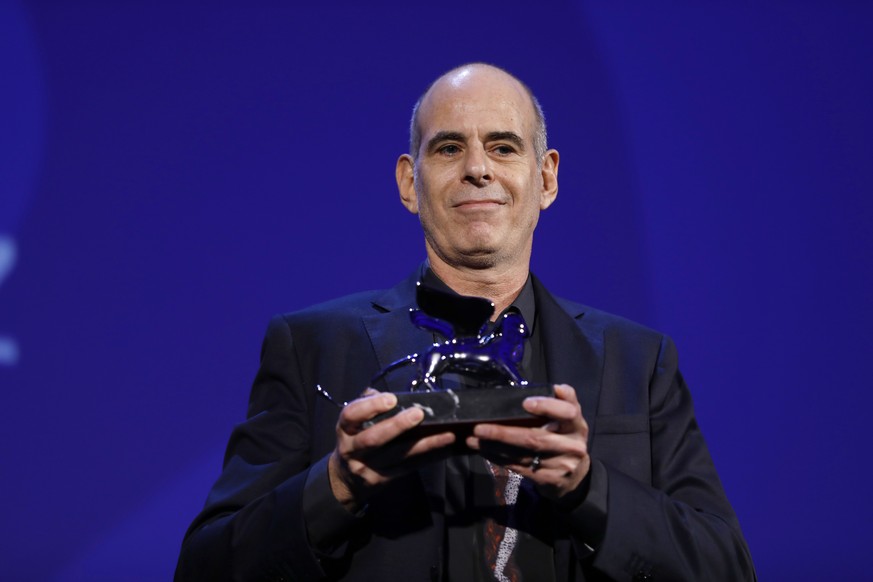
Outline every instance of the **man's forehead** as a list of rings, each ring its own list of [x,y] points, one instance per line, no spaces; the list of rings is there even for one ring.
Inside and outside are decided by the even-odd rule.
[[[534,106],[529,96],[518,81],[501,71],[485,71],[482,75],[467,69],[445,76],[435,83],[422,103],[419,120],[424,133],[433,133],[443,131],[463,131],[462,125],[486,125],[480,129],[490,132],[515,131],[532,128],[535,116]]]
[[[473,67],[467,67],[447,73],[445,76],[437,80],[438,83],[444,79],[450,84],[457,87],[463,85],[468,80],[472,78],[474,70]]]
[[[436,81],[429,90],[423,105],[438,106],[460,106],[477,105],[481,107],[484,103],[498,104],[503,103],[512,104],[521,109],[528,105],[533,110],[531,99],[522,85],[518,80],[501,70],[485,66],[469,67],[448,73]]]
[[[444,85],[449,85],[455,87],[486,85],[493,86],[511,86],[523,90],[520,81],[510,74],[503,70],[487,64],[470,64],[451,70],[440,77],[432,84],[432,89]]]

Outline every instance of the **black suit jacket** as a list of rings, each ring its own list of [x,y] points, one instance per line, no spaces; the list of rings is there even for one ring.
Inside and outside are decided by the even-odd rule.
[[[247,420],[235,428],[229,442],[223,472],[184,539],[176,580],[319,580],[440,580],[442,567],[444,463],[435,463],[395,482],[369,504],[365,516],[349,518],[329,557],[313,550],[308,541],[303,502],[307,480],[324,479],[326,457],[334,448],[338,408],[315,394],[318,382],[339,401],[354,399],[379,370],[391,362],[432,343],[431,334],[412,327],[407,311],[413,306],[417,272],[391,290],[354,295],[272,319],[262,350],[261,365],[252,389]],[[694,417],[691,398],[677,367],[677,353],[669,338],[631,322],[588,307],[555,298],[534,278],[537,311],[546,355],[549,382],[573,385],[590,428],[589,450],[593,460],[589,497],[573,512],[555,510],[555,567],[559,580],[744,580],[755,577],[750,555]],[[401,372],[388,377],[379,390],[404,390],[408,379]],[[592,516],[604,516],[606,526],[592,527]]]

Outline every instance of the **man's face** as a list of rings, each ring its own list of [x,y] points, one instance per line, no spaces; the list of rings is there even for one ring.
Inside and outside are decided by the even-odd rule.
[[[488,68],[464,69],[439,81],[421,104],[418,120],[421,133],[421,144],[415,161],[404,155],[398,162],[398,180],[404,205],[411,211],[419,214],[429,255],[455,267],[482,268],[528,264],[534,231],[540,211],[552,203],[557,191],[557,152],[548,152],[540,169],[534,149],[535,113],[532,104],[523,87],[504,73]]]

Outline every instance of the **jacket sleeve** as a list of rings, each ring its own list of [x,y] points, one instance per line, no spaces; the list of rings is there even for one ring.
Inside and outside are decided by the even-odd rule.
[[[317,580],[324,576],[319,554],[310,546],[306,525],[304,501],[307,482],[323,479],[324,461],[311,458],[310,413],[312,395],[305,392],[289,326],[281,315],[271,321],[262,347],[260,367],[252,388],[247,420],[234,428],[227,448],[223,471],[210,492],[204,508],[191,525],[183,541],[175,577],[176,581],[209,580]]]
[[[594,449],[590,489],[585,501],[568,516],[574,550],[586,572],[595,572],[585,578],[628,580],[736,581],[756,579],[751,557],[736,517],[728,501],[695,418],[690,393],[678,369],[676,350],[671,340],[665,337],[661,343],[656,365],[648,386],[649,417],[650,475],[633,477],[597,458]]]

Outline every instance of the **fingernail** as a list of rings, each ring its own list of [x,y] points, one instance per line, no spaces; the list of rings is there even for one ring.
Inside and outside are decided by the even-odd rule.
[[[392,393],[387,393],[382,397],[383,403],[387,406],[393,407],[397,404],[397,400],[396,396]]]

